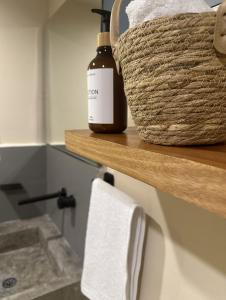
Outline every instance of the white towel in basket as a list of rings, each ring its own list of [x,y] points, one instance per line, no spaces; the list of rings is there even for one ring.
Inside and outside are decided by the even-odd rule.
[[[130,28],[139,24],[146,21],[156,18],[164,16],[171,16],[182,13],[199,13],[207,11],[212,11],[209,5],[203,0],[191,0],[187,1],[175,0],[132,0],[126,8],[126,12],[129,18]]]

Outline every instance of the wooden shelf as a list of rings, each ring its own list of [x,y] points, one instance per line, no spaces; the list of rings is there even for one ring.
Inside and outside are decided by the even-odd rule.
[[[179,198],[209,210],[222,216],[226,217],[226,145],[207,146],[197,147],[170,147],[148,144],[141,141],[134,129],[129,129],[126,134],[116,134],[112,135],[94,134],[87,130],[78,130],[66,131],[65,136],[66,142],[66,146],[68,150],[104,165],[112,168],[146,183],[162,191],[167,192]]]

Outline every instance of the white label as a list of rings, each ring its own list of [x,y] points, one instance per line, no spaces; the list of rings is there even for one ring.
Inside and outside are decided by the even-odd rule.
[[[94,69],[87,72],[88,82],[88,122],[96,124],[114,124],[114,116],[113,109],[114,111],[113,98],[113,69]]]

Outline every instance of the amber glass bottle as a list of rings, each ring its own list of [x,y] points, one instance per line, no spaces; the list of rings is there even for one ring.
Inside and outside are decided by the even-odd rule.
[[[108,31],[108,22],[110,22],[110,13],[103,10],[94,10],[92,11],[103,15],[102,23],[105,21],[106,26],[102,27],[106,31],[99,33],[97,41],[97,56],[90,62],[88,69],[88,85],[89,119],[89,128],[96,133],[122,133],[127,127],[127,104],[124,89],[122,76],[118,74],[115,62],[112,53],[112,49],[110,45],[110,35]]]

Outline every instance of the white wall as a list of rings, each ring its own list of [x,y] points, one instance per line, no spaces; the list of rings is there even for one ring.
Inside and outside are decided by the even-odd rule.
[[[49,0],[49,17],[53,16],[57,11],[66,1],[67,0]]]
[[[42,66],[43,56],[43,25],[46,19],[48,8],[48,1],[44,0],[0,0],[0,91],[0,145],[27,144],[43,143],[45,136],[44,128],[45,124],[43,117],[43,70]]]
[[[82,1],[68,0],[61,8],[50,20],[47,27],[48,33],[47,41],[48,43],[48,55],[46,65],[48,66],[47,73],[47,110],[48,128],[47,139],[49,143],[64,143],[64,130],[76,128],[88,128],[86,71],[90,62],[96,55],[96,36],[100,28],[100,17],[91,13],[91,8],[100,7],[102,1],[98,0],[89,1],[91,0]]]
[[[101,0],[0,0],[0,111],[0,147],[22,144],[35,144],[44,143],[48,135],[47,141],[51,143],[64,143],[64,130],[70,128],[87,128],[87,105],[86,70],[89,63],[96,54],[96,37],[100,27],[100,17],[91,13],[90,9],[94,7],[101,7]]]
[[[147,227],[147,237],[145,245],[143,270],[141,276],[141,286],[139,300],[226,300],[226,261],[225,257],[226,249],[226,220],[203,209],[199,208],[167,194],[161,192],[145,184],[113,170],[108,170],[115,175],[117,187],[131,196],[144,208],[147,215],[148,226]]]

